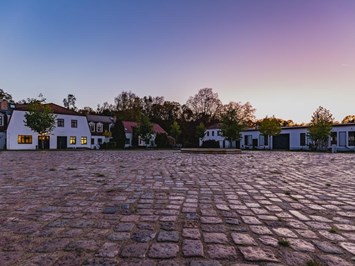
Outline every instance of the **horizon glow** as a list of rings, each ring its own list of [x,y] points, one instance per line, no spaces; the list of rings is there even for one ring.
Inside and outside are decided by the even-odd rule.
[[[104,102],[113,103],[116,96],[124,90],[133,92],[140,96],[164,96],[165,100],[176,101],[183,104],[201,88],[213,88],[224,104],[231,101],[250,102],[256,109],[257,118],[274,115],[279,118],[290,119],[298,123],[310,121],[312,114],[320,105],[330,110],[338,122],[350,114],[354,114],[355,88],[355,0],[307,0],[291,1],[273,0],[175,1],[152,0],[148,1],[82,1],[9,0],[0,2],[0,87],[11,94],[16,100],[35,97],[42,92],[49,102],[62,104],[62,100],[70,93],[76,95],[78,107],[90,106],[94,109]]]

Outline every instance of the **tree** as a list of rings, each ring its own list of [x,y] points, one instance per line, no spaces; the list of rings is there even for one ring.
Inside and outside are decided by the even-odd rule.
[[[8,93],[6,92],[2,89],[0,89],[0,100],[12,101],[10,100],[12,100],[12,96]]]
[[[232,142],[240,139],[240,134],[242,130],[245,126],[245,120],[244,122],[240,114],[238,113],[238,109],[231,103],[228,105],[224,106],[221,116],[221,125],[220,123],[222,133],[225,138],[230,142],[230,147],[232,147]]]
[[[192,110],[194,117],[195,120],[201,120],[201,122],[205,123],[209,123],[214,119],[217,117],[219,110],[222,105],[222,104],[219,98],[218,99],[218,94],[213,92],[212,88],[206,88],[199,90],[199,91],[194,97],[190,97],[187,102],[186,105]]]
[[[342,121],[343,124],[354,123],[355,123],[355,115],[347,115]]]
[[[329,110],[321,106],[319,106],[317,110],[313,113],[311,121],[308,129],[309,135],[312,141],[312,145],[315,149],[320,150],[322,150],[326,148],[328,144],[328,140],[331,134],[332,127],[334,120],[334,119],[332,115]]]
[[[148,117],[142,114],[141,116],[137,130],[137,133],[140,138],[147,144],[149,144],[149,142],[152,136],[153,132],[152,128],[152,124],[150,122]]]
[[[263,135],[268,137],[269,141],[268,141],[270,149],[271,149],[270,141],[271,137],[271,136],[275,136],[280,134],[281,130],[281,126],[279,120],[273,116],[274,117],[268,118],[270,117],[266,117],[260,122],[259,129],[260,133],[264,134]]]
[[[181,130],[179,124],[175,121],[174,121],[171,126],[170,129],[170,134],[173,138],[174,136],[174,138],[177,143],[178,139],[178,138],[181,134]]]
[[[125,147],[125,143],[126,139],[125,130],[122,121],[116,119],[114,126],[111,131],[112,135],[112,138],[115,143],[117,148],[119,149],[123,149]]]
[[[64,98],[63,101],[64,107],[68,109],[75,110],[78,108],[75,106],[76,98],[73,94],[68,94],[67,98]]]
[[[198,126],[196,128],[196,136],[198,139],[199,140],[203,138],[205,134],[206,128],[203,122],[200,122]]]
[[[56,117],[53,113],[51,109],[48,105],[44,104],[39,100],[37,100],[30,103],[29,106],[28,110],[25,114],[25,118],[24,122],[26,126],[30,128],[35,132],[36,132],[41,136],[47,136],[55,127],[55,117]],[[44,142],[42,142],[42,149],[44,149]]]

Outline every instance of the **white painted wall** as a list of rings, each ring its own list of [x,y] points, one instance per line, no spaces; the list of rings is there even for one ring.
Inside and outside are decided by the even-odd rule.
[[[56,119],[64,119],[64,127],[56,127],[50,134],[50,149],[57,149],[57,136],[67,136],[67,148],[90,148],[91,135],[87,121],[86,116],[64,115],[60,114],[56,114]],[[26,127],[24,122],[25,118],[25,111],[14,110],[9,123],[7,131],[7,149],[12,150],[21,150],[28,149],[33,150],[37,148],[38,142],[38,134],[30,129],[29,127]],[[32,135],[32,144],[18,144],[18,135]],[[76,145],[70,144],[70,136],[76,136]],[[77,120],[77,128],[71,128],[71,120]],[[87,137],[87,144],[81,145],[81,137]]]

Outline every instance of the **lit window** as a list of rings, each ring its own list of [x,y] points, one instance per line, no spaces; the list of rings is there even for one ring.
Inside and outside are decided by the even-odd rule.
[[[32,135],[18,135],[18,144],[32,144]]]
[[[103,132],[103,124],[101,123],[97,123],[97,132]]]
[[[86,145],[87,143],[87,137],[81,137],[81,143],[82,145]]]
[[[76,137],[75,136],[71,136],[70,139],[70,143],[71,145],[75,145],[76,143]]]
[[[57,119],[57,127],[64,127],[64,119]]]
[[[91,132],[95,132],[95,123],[91,122],[89,124],[90,130]]]
[[[71,127],[73,128],[77,128],[77,120],[71,120]]]

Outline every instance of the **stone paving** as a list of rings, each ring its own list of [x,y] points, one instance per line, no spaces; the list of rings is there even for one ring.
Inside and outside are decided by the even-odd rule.
[[[290,152],[244,152],[240,154],[213,155],[193,154],[182,154],[177,151],[77,151],[17,152],[1,151],[0,156],[0,265],[189,265],[193,266],[244,265],[308,265],[346,266],[355,264],[355,155]]]

